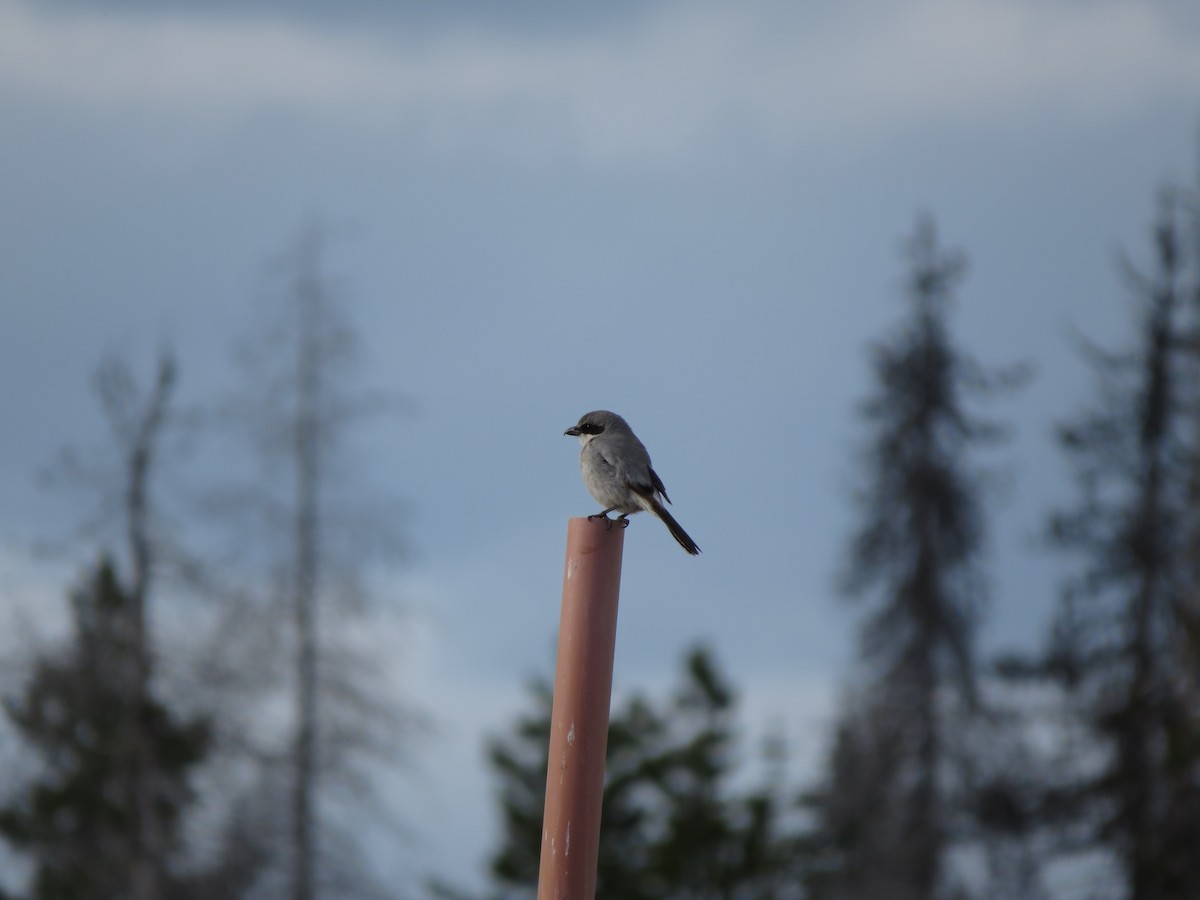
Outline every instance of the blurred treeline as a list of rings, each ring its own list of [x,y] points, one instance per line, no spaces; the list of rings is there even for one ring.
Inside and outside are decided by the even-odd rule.
[[[326,229],[313,225],[272,264],[245,335],[233,348],[229,383],[207,402],[188,406],[179,400],[177,362],[164,350],[149,384],[142,384],[125,359],[105,359],[91,384],[111,434],[102,447],[65,447],[42,475],[88,499],[91,510],[75,533],[53,542],[50,549],[94,556],[69,590],[68,634],[52,646],[33,645],[3,690],[9,771],[0,794],[0,834],[7,846],[0,869],[0,896],[94,900],[395,897],[372,878],[364,832],[384,833],[394,842],[403,829],[375,785],[425,726],[418,706],[401,704],[386,665],[405,646],[396,634],[393,606],[372,599],[376,565],[400,553],[401,505],[366,478],[352,439],[364,419],[404,411],[400,397],[360,386],[357,336],[337,284],[321,268]],[[221,474],[187,484],[200,471]]]
[[[989,371],[955,344],[948,322],[966,267],[964,254],[940,246],[932,219],[920,219],[906,244],[907,274],[902,322],[871,349],[874,391],[859,408],[865,439],[858,458],[857,529],[849,536],[841,587],[860,616],[858,661],[846,681],[822,772],[799,788],[784,778],[788,747],[771,737],[756,761],[736,720],[736,690],[707,649],[690,651],[676,691],[660,701],[636,694],[612,713],[597,895],[610,900],[665,898],[860,900],[1115,898],[1169,900],[1200,898],[1200,192],[1173,185],[1161,192],[1147,247],[1119,260],[1118,273],[1129,286],[1133,327],[1123,347],[1100,348],[1080,338],[1077,351],[1094,376],[1094,397],[1055,430],[1075,481],[1071,506],[1048,511],[1039,552],[1059,555],[1068,579],[1057,588],[1058,605],[1038,650],[985,659],[978,648],[990,598],[984,552],[991,501],[1007,478],[984,462],[1000,455],[1009,432],[996,409],[1034,380],[1027,364]],[[537,875],[551,698],[547,682],[534,684],[532,710],[489,747],[504,816],[505,836],[492,864],[493,898],[532,897]],[[442,885],[441,897],[464,897]]]
[[[612,710],[598,895],[609,900],[664,898],[935,900],[939,898],[1200,898],[1200,193],[1178,184],[1162,190],[1147,244],[1118,261],[1134,313],[1123,345],[1099,348],[1081,338],[1075,350],[1094,375],[1094,396],[1056,432],[1075,481],[1071,505],[1047,512],[1042,551],[1062,558],[1057,610],[1038,649],[986,659],[978,648],[990,602],[984,547],[998,474],[984,463],[1004,457],[1004,404],[1037,384],[1024,364],[990,371],[956,344],[949,324],[967,268],[964,254],[942,247],[931,219],[920,219],[907,241],[901,323],[872,347],[873,393],[862,403],[856,529],[847,538],[842,591],[859,616],[858,662],[846,678],[823,769],[801,786],[787,775],[788,745],[779,736],[747,748],[734,683],[707,648],[688,651],[677,688],[665,698],[634,694]],[[397,706],[371,639],[382,611],[371,603],[370,567],[400,551],[397,507],[347,477],[346,443],[363,417],[391,413],[397,399],[360,389],[354,372],[355,332],[320,266],[321,232],[310,231],[283,261],[276,307],[239,352],[241,380],[205,409],[181,409],[169,353],[146,388],[118,361],[101,365],[94,384],[112,434],[112,467],[96,470],[90,454],[64,453],[56,474],[93,492],[97,514],[84,523],[89,545],[105,547],[70,590],[70,632],[54,646],[36,646],[4,692],[8,731],[18,744],[0,802],[0,834],[7,844],[13,898],[254,898],[461,897],[469,873],[438,873],[434,884],[378,884],[365,858],[387,822],[374,785],[425,725],[417,709]],[[504,829],[491,864],[489,898],[534,896],[551,699],[547,682],[535,682],[528,711],[488,745]],[[230,478],[182,501],[164,495],[162,473],[172,456],[208,432],[222,434]],[[224,523],[228,545],[191,548],[180,539],[182,508]]]

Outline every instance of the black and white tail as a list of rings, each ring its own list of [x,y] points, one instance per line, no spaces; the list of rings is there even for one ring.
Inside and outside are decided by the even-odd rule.
[[[700,554],[700,549],[694,541],[656,498],[651,498],[652,511],[665,523],[671,534],[688,554],[696,555]]]

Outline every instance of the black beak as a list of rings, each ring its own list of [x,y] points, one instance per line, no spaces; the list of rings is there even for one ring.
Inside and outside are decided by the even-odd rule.
[[[573,426],[564,431],[564,435],[575,436],[579,436],[581,433],[577,426]]]

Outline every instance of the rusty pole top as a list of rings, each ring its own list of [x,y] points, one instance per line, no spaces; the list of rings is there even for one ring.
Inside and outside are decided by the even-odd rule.
[[[538,900],[593,900],[595,890],[624,528],[617,523],[599,519],[573,518],[569,520],[553,703],[538,893]]]

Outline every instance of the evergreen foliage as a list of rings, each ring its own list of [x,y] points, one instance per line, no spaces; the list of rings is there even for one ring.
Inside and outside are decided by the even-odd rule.
[[[1130,352],[1110,353],[1088,345],[1085,352],[1096,376],[1098,399],[1085,414],[1059,428],[1060,442],[1075,475],[1078,500],[1051,518],[1050,545],[1078,562],[1064,588],[1045,651],[1037,661],[1009,665],[1009,675],[1038,678],[1062,689],[1061,730],[1081,736],[1091,752],[1078,754],[1078,743],[1061,742],[1059,755],[1045,760],[1045,771],[1025,791],[1033,796],[1039,822],[1055,832],[1060,855],[1103,850],[1115,857],[1129,900],[1148,900],[1200,896],[1200,695],[1195,636],[1200,525],[1200,368],[1198,364],[1200,325],[1200,234],[1195,217],[1183,215],[1177,192],[1164,193],[1153,237],[1154,271],[1147,277],[1126,262],[1124,269],[1135,295],[1137,338]]]
[[[906,295],[911,310],[901,326],[873,349],[875,391],[861,409],[871,435],[863,457],[865,484],[857,497],[861,521],[850,547],[845,592],[865,606],[860,649],[861,686],[847,694],[830,759],[828,782],[807,798],[817,822],[806,843],[813,856],[808,881],[811,897],[910,900],[950,896],[947,857],[954,842],[959,793],[968,779],[968,763],[956,739],[968,728],[978,703],[978,665],[973,642],[986,596],[981,569],[984,529],[982,476],[970,468],[971,453],[1001,436],[1000,427],[969,412],[967,393],[1017,382],[1020,372],[989,374],[954,345],[946,323],[954,291],[966,267],[963,256],[940,248],[932,220],[921,220],[907,248],[911,266]]]
[[[798,896],[789,867],[792,856],[783,827],[784,801],[778,786],[768,781],[756,789],[742,791],[733,783],[738,770],[734,691],[708,651],[694,648],[686,658],[682,682],[670,699],[656,703],[639,694],[631,697],[611,716],[598,868],[597,897],[612,900],[661,900],[667,898],[783,899]],[[511,733],[490,743],[490,760],[499,780],[504,829],[501,847],[493,859],[492,870],[499,898],[531,896],[537,882],[551,706],[549,686],[539,681],[532,686],[534,709],[517,720]]]
[[[188,775],[203,760],[209,746],[209,728],[203,719],[181,719],[157,698],[135,701],[130,600],[110,561],[102,560],[85,584],[71,596],[72,632],[69,645],[60,653],[40,657],[21,696],[5,701],[5,710],[13,727],[39,760],[41,772],[0,809],[0,835],[35,863],[30,895],[33,900],[126,900],[131,894],[131,864],[136,851],[138,805],[133,801],[136,760],[130,733],[136,721],[152,736],[156,768],[153,793],[157,820],[167,852],[166,867],[181,853],[181,816],[194,799]],[[187,879],[169,870],[158,874],[175,896],[186,896]]]

